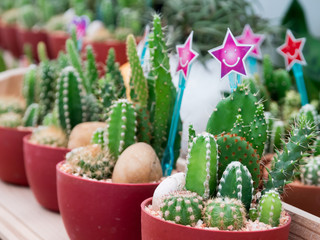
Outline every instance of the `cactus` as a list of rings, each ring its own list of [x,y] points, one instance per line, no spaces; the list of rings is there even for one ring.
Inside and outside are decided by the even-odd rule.
[[[59,69],[59,72],[63,70],[66,67],[70,65],[68,57],[69,56],[62,51],[60,51],[57,59],[57,69]]]
[[[243,227],[246,220],[246,212],[244,207],[240,200],[227,198],[215,198],[207,201],[206,206],[204,210],[203,218],[205,223],[210,227],[216,227],[222,230],[238,230]]]
[[[41,12],[39,8],[38,10],[36,5],[25,5],[20,8],[20,22],[24,28],[29,29],[30,29],[41,21],[41,17],[40,16]]]
[[[314,157],[311,157],[307,159],[307,164],[300,167],[301,175],[301,180],[303,184],[310,185],[320,186],[320,157],[318,156]]]
[[[30,65],[30,66],[24,77],[23,84],[23,95],[26,101],[26,106],[28,106],[32,104],[33,103],[37,102],[37,66],[35,65]]]
[[[40,108],[39,104],[35,103],[32,103],[32,104],[28,106],[23,117],[23,125],[26,127],[33,127],[37,126],[38,122],[39,122],[40,114]]]
[[[114,4],[112,0],[102,0],[100,3],[99,8],[100,12],[99,16],[103,22],[106,27],[110,30],[113,31],[115,27],[116,10]]]
[[[112,173],[115,162],[113,158],[109,153],[107,149],[102,149],[100,145],[96,144],[86,146],[74,149],[66,155],[66,161],[70,167],[73,174],[76,174],[80,176],[99,180],[106,179],[110,178]]]
[[[96,62],[92,47],[93,46],[89,45],[86,48],[87,55],[86,56],[86,69],[85,76],[88,82],[88,83],[92,88],[96,88],[97,83],[98,79],[98,72],[96,64]]]
[[[43,117],[42,125],[45,126],[53,126],[60,127],[59,119],[58,115],[57,108],[54,108],[52,112],[49,113]]]
[[[15,128],[22,125],[22,119],[21,115],[14,112],[7,112],[9,113],[0,114],[0,126],[5,127],[11,128]]]
[[[167,48],[164,39],[160,18],[158,15],[154,15],[153,26],[153,32],[149,38],[149,42],[152,65],[151,75],[155,77],[155,107],[154,120],[153,124],[154,130],[153,134],[154,138],[152,145],[156,152],[159,158],[161,159],[166,145],[169,133],[170,125],[176,93],[176,90],[172,82],[171,78],[169,60],[167,52]]]
[[[58,112],[59,120],[61,127],[67,131],[67,134],[69,134],[74,126],[86,120],[87,118],[85,101],[84,96],[84,90],[80,79],[78,74],[73,67],[69,66],[62,70],[61,74],[58,80],[57,89],[56,105],[58,106]]]
[[[206,199],[213,195],[216,189],[217,183],[218,153],[217,148],[217,144],[214,138],[211,134],[206,133],[204,134],[200,134],[195,137],[189,147],[188,151],[187,162],[186,185],[186,189],[197,193]]]
[[[0,50],[0,72],[2,72],[6,70],[7,70],[7,66],[4,58],[3,52],[4,51]]]
[[[0,100],[0,114],[6,113],[8,112],[12,112],[16,113],[21,114],[24,112],[25,105],[23,101],[17,98],[13,97],[1,97]]]
[[[116,101],[111,107],[109,113],[106,129],[104,133],[104,141],[106,146],[109,150],[111,154],[116,160],[123,150],[125,150],[129,146],[135,143],[136,139],[135,135],[137,122],[136,121],[136,115],[135,110],[132,103],[130,103],[125,99],[120,99]]]
[[[226,197],[238,199],[243,203],[247,210],[249,210],[251,204],[253,192],[254,192],[252,178],[250,173],[246,167],[239,162],[233,160],[227,167],[223,173],[218,189],[217,197]]]
[[[285,134],[285,129],[284,122],[279,120],[280,121],[275,121],[273,125],[271,138],[271,142],[272,150],[275,148],[278,149],[282,149],[282,145],[283,145],[282,139],[284,138]]]
[[[273,227],[275,227],[279,225],[280,215],[281,217],[282,205],[279,193],[273,190],[269,190],[271,191],[266,192],[262,197],[259,204],[259,218],[258,216],[259,221],[265,223],[265,224],[269,224]]]
[[[319,116],[316,109],[313,105],[309,104],[305,104],[307,105],[302,106],[299,112],[299,115],[304,115],[306,116],[306,120],[312,125],[315,125],[318,130],[319,126]]]
[[[104,139],[104,135],[105,129],[101,128],[99,128],[93,133],[91,141],[92,144],[97,144],[101,145],[102,148],[104,148],[104,143],[105,145]]]
[[[86,114],[85,112],[86,119],[83,121],[100,121],[101,117],[102,106],[99,103],[96,97],[92,94],[84,95],[85,103]]]
[[[46,46],[44,42],[39,42],[37,46],[37,51],[39,58],[40,61],[43,62],[48,60],[47,51]]]
[[[250,208],[249,211],[249,219],[252,221],[256,221],[257,220],[259,216],[258,212],[256,208]]]
[[[173,193],[165,197],[160,207],[161,215],[165,220],[169,220],[179,224],[186,225],[195,226],[199,219],[201,219],[201,216],[204,205],[203,204],[203,199],[197,194],[193,192],[187,191],[183,191],[181,192]]]
[[[40,126],[34,130],[30,138],[30,141],[37,144],[44,145],[48,145],[54,147],[67,147],[67,137],[65,133],[61,128],[54,126]]]
[[[188,130],[188,143],[191,144],[192,144],[194,137],[196,137],[196,133],[194,128],[192,124],[190,124]]]
[[[138,10],[130,8],[124,8],[120,10],[119,13],[117,21],[117,26],[120,28],[126,29],[130,30],[130,32],[136,35],[142,34],[141,33],[142,26],[141,23],[141,15]]]
[[[316,156],[320,155],[320,138],[319,135],[314,143],[314,154],[312,155]]]

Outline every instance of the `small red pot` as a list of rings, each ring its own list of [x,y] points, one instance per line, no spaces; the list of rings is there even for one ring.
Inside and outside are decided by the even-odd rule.
[[[140,184],[118,184],[91,180],[69,174],[59,170],[63,162],[57,164],[57,183],[58,199],[60,211],[67,232],[71,240],[86,240],[90,239],[101,240],[141,240],[140,205],[144,198],[152,196],[158,184],[154,183]]]
[[[31,131],[27,130],[20,130],[13,128],[6,128],[0,127],[0,179],[7,182],[19,185],[23,185],[28,186],[28,183],[25,171],[23,155],[23,137],[31,133]]]
[[[3,41],[3,33],[2,28],[3,30],[3,24],[0,18],[0,48],[6,49],[5,48]]]
[[[37,46],[39,42],[43,42],[46,44],[44,45],[48,46],[48,42],[47,35],[45,31],[38,31],[19,28],[18,31],[18,37],[21,48],[23,49],[24,45],[26,44],[30,44],[32,49],[32,52],[33,56],[38,63],[39,61],[39,57],[37,51]],[[47,46],[47,48],[47,54],[50,58],[50,52],[48,48]]]
[[[244,232],[226,231],[210,230],[206,229],[194,228],[173,223],[165,221],[151,215],[145,211],[145,207],[152,203],[152,198],[149,198],[142,202],[141,207],[141,222],[142,240],[162,240],[166,239],[175,240],[192,240],[196,239],[201,240],[217,239],[222,240],[233,240],[237,239],[246,240],[287,240],[289,235],[289,229],[291,221],[291,217],[287,224],[283,226],[269,230]]]
[[[65,44],[69,36],[67,33],[60,31],[55,31],[53,32],[48,32],[47,34],[48,40],[48,44],[49,46],[52,59],[54,59],[58,57],[60,51],[65,51]]]
[[[56,178],[56,165],[65,158],[66,153],[68,153],[71,149],[53,147],[31,143],[29,140],[31,135],[28,135],[23,138],[24,150],[24,158],[26,170],[27,178],[32,191],[40,205],[47,209],[59,212],[57,195]]]
[[[286,185],[284,193],[282,197],[284,202],[294,206],[303,210],[319,217],[320,217],[320,187],[316,186],[311,186],[305,185],[298,181],[294,182]]]
[[[10,51],[12,55],[18,58],[21,54],[22,52],[21,47],[18,40],[18,29],[16,25],[12,25],[6,24],[3,23],[2,32],[2,38],[3,44],[4,44],[6,49]]]

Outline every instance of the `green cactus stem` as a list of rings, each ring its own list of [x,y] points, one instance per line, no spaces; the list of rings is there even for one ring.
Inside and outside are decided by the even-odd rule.
[[[309,104],[305,104],[307,105],[302,106],[299,112],[299,115],[304,115],[306,116],[306,120],[311,124],[316,126],[317,130],[319,127],[319,116],[316,109],[313,105]]]
[[[42,123],[43,126],[53,126],[60,127],[59,119],[58,115],[57,108],[55,107],[52,112],[51,112],[44,116]]]
[[[34,143],[42,145],[46,145],[54,147],[67,147],[67,143],[68,143],[66,134],[65,133],[61,128],[54,126],[40,126],[34,130],[30,138],[30,141]]]
[[[13,112],[10,112],[6,113],[0,114],[0,126],[5,127],[11,128],[15,128],[22,125],[22,118],[20,114]]]
[[[6,70],[7,70],[7,66],[5,61],[4,58],[3,52],[4,51],[0,50],[0,72],[2,72]]]
[[[32,103],[32,104],[28,106],[23,117],[23,125],[26,127],[33,127],[37,126],[39,120],[40,114],[40,108],[39,104],[35,103]]]
[[[106,146],[109,150],[111,154],[116,160],[120,154],[129,146],[135,143],[136,139],[135,132],[136,134],[136,125],[137,125],[135,108],[134,108],[133,104],[128,102],[128,100],[124,99],[120,99],[116,101],[111,107],[109,113],[106,129],[104,133],[104,141]]]
[[[279,193],[273,190],[269,190],[271,191],[266,192],[262,197],[259,204],[259,221],[272,226],[273,227],[278,227],[282,209],[282,204],[281,202]]]
[[[23,105],[25,105],[23,101],[21,99],[13,97],[1,97],[0,100],[0,114],[6,113],[9,112],[14,112],[19,114],[23,114],[25,106]]]
[[[61,74],[58,80],[57,91],[56,104],[58,108],[58,112],[59,120],[61,127],[67,131],[67,134],[69,134],[74,126],[82,122],[86,121],[87,117],[86,110],[85,96],[83,86],[78,74],[73,67],[69,66],[62,70]]]
[[[282,149],[283,142],[282,140],[285,135],[285,129],[284,122],[280,120],[274,122],[271,135],[271,143],[270,143],[272,147],[272,152],[274,152],[273,149]]]
[[[186,188],[187,190],[195,192],[201,196],[206,199],[213,195],[216,189],[217,185],[218,149],[217,151],[218,147],[215,139],[212,134],[204,133],[205,134],[200,134],[193,138],[193,140],[188,149],[187,163],[186,182]]]
[[[243,205],[240,200],[227,198],[217,198],[210,200],[208,200],[206,206],[204,210],[203,218],[205,223],[210,227],[216,227],[222,230],[238,230],[243,227],[246,220],[246,211]]]
[[[96,64],[96,62],[93,50],[91,45],[88,45],[86,48],[86,62],[85,67],[86,71],[85,72],[85,76],[87,80],[89,85],[92,87],[90,88],[97,88],[99,73],[98,75],[98,70]]]
[[[252,178],[250,173],[246,166],[242,165],[239,161],[233,161],[228,165],[223,174],[219,184],[218,189],[217,197],[226,197],[238,199],[242,201],[242,202],[248,211],[252,200],[252,196],[254,191]]]
[[[307,159],[307,164],[300,167],[301,175],[301,180],[303,184],[309,185],[320,186],[320,157],[318,156],[314,157],[311,157]]]
[[[249,142],[247,142],[245,138],[235,135],[237,134],[233,134],[227,133],[229,134],[223,134],[218,137],[217,141],[219,148],[219,158],[218,179],[220,179],[223,173],[227,167],[232,161],[236,161],[240,162],[247,167],[252,177],[254,189],[258,188],[260,177],[260,158]]]
[[[259,215],[259,214],[256,208],[250,208],[249,211],[249,219],[252,221],[256,221],[258,219]]]
[[[26,101],[26,106],[28,106],[32,104],[33,103],[37,102],[37,66],[35,65],[30,65],[30,66],[24,77],[23,84],[23,95]]]
[[[46,46],[44,42],[39,42],[37,46],[37,51],[39,58],[40,62],[43,62],[48,60],[47,51]]]
[[[201,219],[202,211],[204,207],[203,201],[202,197],[197,194],[193,192],[187,191],[183,191],[181,192],[176,192],[169,195],[165,197],[160,207],[161,215],[165,220],[169,220],[174,222],[178,224],[194,226],[196,225],[197,221]]]
[[[195,137],[196,137],[196,133],[194,128],[192,124],[190,124],[188,130],[188,143],[191,144],[192,144],[194,136]]]
[[[100,128],[99,128],[93,133],[91,141],[92,144],[97,144],[101,145],[102,148],[104,148],[104,136],[103,138],[105,130],[106,129]]]

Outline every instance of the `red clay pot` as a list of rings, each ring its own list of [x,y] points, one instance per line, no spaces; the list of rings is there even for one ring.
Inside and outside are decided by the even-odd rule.
[[[37,46],[39,42],[44,42],[46,46],[48,46],[48,42],[47,35],[45,31],[38,31],[19,28],[18,31],[18,37],[21,48],[23,49],[24,45],[26,44],[30,44],[32,49],[32,52],[33,56],[38,63],[39,61],[39,57],[37,51]],[[47,48],[47,54],[50,58],[50,51],[48,47]]]
[[[28,186],[28,183],[25,171],[23,155],[23,137],[31,133],[31,131],[27,130],[20,130],[13,128],[6,128],[0,127],[0,179],[6,182],[12,183],[14,184]]]
[[[18,58],[21,54],[22,53],[21,49],[22,49],[19,43],[18,38],[18,29],[16,25],[3,24],[2,30],[2,34],[3,44],[4,44],[6,49],[10,51],[12,55]]]
[[[91,180],[69,174],[60,170],[62,162],[57,165],[57,181],[58,199],[60,211],[67,232],[71,240],[86,240],[90,239],[99,240],[141,240],[140,207],[141,202],[147,197],[151,197],[158,184],[153,183],[141,184],[118,184]]]
[[[305,185],[298,181],[296,181],[287,185],[286,185],[284,193],[282,197],[284,202],[285,202],[296,207],[308,212],[319,217],[320,217],[320,187],[315,186],[311,186]]]
[[[48,44],[49,46],[52,59],[53,59],[57,58],[60,51],[65,51],[65,45],[66,41],[69,37],[70,36],[66,33],[61,31],[55,31],[53,32],[48,32],[47,34],[48,40]]]
[[[228,240],[237,240],[235,239],[244,240],[287,240],[289,235],[289,229],[291,221],[291,217],[287,224],[283,226],[269,230],[260,231],[242,232],[209,230],[205,229],[194,228],[173,223],[168,222],[158,218],[151,215],[145,211],[145,207],[152,203],[152,198],[149,198],[142,202],[141,207],[141,222],[142,240],[162,240],[166,239],[175,240],[207,240],[211,239]]]
[[[31,135],[28,135],[23,138],[24,148],[24,158],[27,177],[30,187],[32,191],[40,205],[47,209],[59,212],[57,195],[56,178],[56,165],[65,158],[65,156],[70,150],[66,148],[61,148],[53,147],[31,143],[29,140]]]
[[[3,28],[3,24],[0,18],[0,48],[6,49],[5,48],[3,40],[3,34],[2,30]]]

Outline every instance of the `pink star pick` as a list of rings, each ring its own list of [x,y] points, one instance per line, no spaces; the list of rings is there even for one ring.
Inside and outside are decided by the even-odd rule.
[[[306,39],[304,38],[295,39],[295,38],[290,30],[287,30],[285,42],[284,44],[277,48],[278,53],[284,57],[285,59],[285,63],[287,71],[288,71],[292,68],[295,63],[298,63],[302,65],[306,65],[306,62],[302,52],[305,42]]]
[[[87,28],[89,24],[90,20],[86,15],[82,15],[84,16],[76,16],[72,19],[71,24],[72,26],[73,24],[76,28],[77,39],[80,39],[84,37],[86,33]]]
[[[195,60],[198,55],[199,54],[192,49],[193,30],[184,44],[185,45],[178,45],[176,46],[177,52],[179,56],[179,63],[177,68],[177,72],[181,70],[185,77],[186,79],[188,75],[188,73],[189,69],[190,71],[190,66],[194,60]]]
[[[258,59],[262,59],[262,56],[260,47],[265,38],[266,37],[262,34],[255,34],[252,30],[249,24],[246,24],[243,31],[241,35],[236,37],[236,39],[239,43],[244,44],[249,44],[254,46],[249,54],[249,55]]]
[[[249,53],[253,47],[253,45],[245,44],[239,44],[234,37],[229,28],[224,39],[223,45],[209,50],[208,52],[215,58],[220,62],[221,68],[221,78],[227,75],[232,71],[233,71],[245,76],[246,74],[246,70],[244,61]]]

